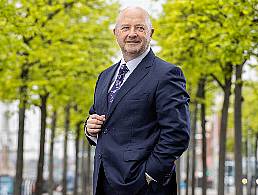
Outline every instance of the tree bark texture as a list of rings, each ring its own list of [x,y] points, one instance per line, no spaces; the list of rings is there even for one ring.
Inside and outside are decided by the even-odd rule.
[[[65,108],[65,122],[64,127],[65,125],[64,140],[64,145],[63,162],[63,182],[62,180],[63,186],[63,195],[66,195],[67,193],[67,147],[68,137],[68,133],[70,126],[70,105],[68,104]]]
[[[186,152],[187,157],[186,158],[186,178],[185,182],[186,184],[185,195],[188,195],[189,182],[189,178],[190,164],[190,155],[189,148]]]
[[[37,195],[41,195],[43,192],[42,193],[43,181],[43,175],[44,161],[44,157],[45,139],[46,124],[47,112],[47,102],[48,94],[40,96],[41,102],[40,111],[41,109],[41,121],[40,138],[40,147],[39,158],[37,167],[37,171],[36,188],[36,193]]]
[[[49,158],[49,187],[48,191],[49,195],[53,195],[54,183],[53,173],[54,169],[54,148],[55,134],[56,126],[57,112],[55,109],[52,115],[51,128],[51,137],[50,141]]]
[[[181,179],[180,169],[181,165],[181,160],[179,157],[176,161],[176,170],[177,184],[177,191],[178,195],[181,195],[180,183]]]
[[[78,124],[77,122],[76,128],[76,132],[75,147],[75,171],[74,186],[74,193],[72,194],[77,195],[78,193],[78,178],[79,162],[79,156],[78,158],[79,150],[79,146],[80,130],[81,122],[79,122]]]
[[[255,154],[255,178],[258,178],[258,157],[257,153],[258,141],[258,133],[256,133],[255,136],[255,146],[254,150]],[[254,190],[254,195],[257,195],[257,189],[255,186]],[[255,184],[256,187],[257,184]]]
[[[27,87],[26,82],[28,78],[28,74],[29,70],[28,65],[25,65],[22,69],[22,71],[20,77],[23,83],[23,84],[19,89],[19,94],[20,96],[19,101],[20,99],[19,106],[19,120],[18,139],[18,145],[16,159],[16,171],[14,187],[14,195],[21,195],[22,186],[23,178],[23,162],[24,142],[24,134],[25,116],[27,100]]]
[[[201,119],[202,137],[202,165],[203,170],[202,185],[202,195],[206,195],[207,193],[207,174],[206,176],[207,170],[207,154],[206,150],[207,146],[206,141],[207,143],[206,136],[206,125],[205,127],[206,121],[206,114],[205,97],[205,83],[206,81],[204,77],[202,78],[201,78],[199,83],[200,87],[199,86],[200,90],[201,106]]]
[[[195,185],[196,181],[195,176],[196,160],[196,139],[195,139],[197,123],[198,106],[197,102],[195,102],[194,105],[194,109],[192,125],[192,136],[191,134],[192,140],[192,144],[191,142],[192,148],[192,165],[191,182],[192,180],[191,185],[191,194],[194,195],[195,195]]]
[[[234,146],[235,166],[235,186],[236,194],[239,195],[243,195],[242,178],[242,128],[242,71],[243,65],[238,65],[234,68],[236,68],[235,74],[236,78],[236,81],[234,93],[235,97],[234,106],[234,121],[235,131],[234,142],[235,146]]]
[[[92,184],[91,179],[92,175],[91,170],[91,162],[92,164],[91,156],[91,148],[90,144],[87,144],[87,177],[86,175],[87,180],[86,183],[87,187],[87,191],[88,193],[86,194],[92,194]]]
[[[224,97],[222,109],[221,118],[220,130],[219,141],[220,139],[219,146],[219,162],[218,181],[218,195],[224,195],[224,186],[225,168],[226,148],[226,142],[228,117],[229,102],[231,93],[232,77],[232,66],[228,65],[226,70],[224,81],[225,79],[224,89],[223,87]]]
[[[81,180],[82,184],[81,182],[82,190],[82,195],[87,194],[87,189],[88,189],[87,185],[86,181],[87,183],[87,177],[86,179],[87,175],[86,164],[87,163],[86,160],[86,154],[85,156],[86,150],[86,139],[87,138],[83,139],[82,144],[82,159],[81,170],[82,168],[81,173],[82,173],[81,176]]]
[[[20,100],[19,109],[19,120],[18,139],[18,144],[16,162],[16,172],[14,190],[14,194],[17,195],[21,195],[21,190],[23,178],[22,176],[23,174],[23,160],[24,142],[24,130],[25,118],[26,104],[26,100]],[[26,89],[22,87],[20,90],[22,91],[26,90]]]

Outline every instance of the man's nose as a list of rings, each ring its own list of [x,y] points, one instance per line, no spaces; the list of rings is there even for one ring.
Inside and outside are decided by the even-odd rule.
[[[137,29],[131,28],[128,35],[130,38],[133,38],[137,36],[136,30]]]

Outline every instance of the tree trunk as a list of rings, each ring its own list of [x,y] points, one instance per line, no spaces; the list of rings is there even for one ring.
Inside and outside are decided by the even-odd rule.
[[[81,176],[81,181],[82,191],[82,195],[88,194],[87,193],[87,188],[88,188],[86,184],[87,180],[86,175],[87,177],[86,162],[86,154],[85,156],[86,150],[86,138],[84,138],[82,142],[82,159],[81,170],[82,168],[81,173],[82,173]]]
[[[91,148],[90,144],[87,144],[88,148],[87,155],[87,178],[86,176],[87,180],[86,182],[87,188],[88,193],[86,194],[92,194],[91,192],[92,188],[91,181]]]
[[[235,187],[236,193],[237,195],[241,195],[243,194],[242,181],[242,152],[241,154],[242,148],[242,72],[243,64],[241,65],[237,65],[236,68],[236,81],[234,93],[235,93],[234,112],[234,118],[235,134],[234,139],[235,137],[235,145],[234,149],[235,159]]]
[[[222,111],[221,119],[220,130],[219,141],[220,139],[219,148],[219,160],[218,187],[218,195],[224,195],[224,186],[225,168],[226,148],[226,135],[227,129],[228,115],[229,101],[231,93],[232,75],[232,66],[229,66],[228,64],[227,69],[225,75],[225,83],[223,91],[224,91],[224,97]]]
[[[197,126],[192,124],[195,122],[193,121],[197,120],[195,113],[195,111],[197,115],[196,105],[194,102],[193,106],[191,106],[189,107],[194,109],[189,111],[191,112],[191,129],[190,144],[188,150],[185,152],[187,152],[186,165],[186,186],[185,195],[188,195],[189,193],[189,186],[191,186],[191,180],[190,175],[192,164],[191,160],[193,156],[193,144],[195,132],[192,130],[194,130],[194,126]]]
[[[245,151],[246,152],[244,152],[246,157],[245,160],[246,168],[245,166],[246,175],[246,179],[248,179],[249,175],[249,168],[248,153],[248,132],[247,135],[245,142],[244,140]],[[245,187],[246,191],[246,195],[247,194],[248,188],[246,183]]]
[[[65,123],[64,127],[65,125],[64,140],[64,148],[63,159],[64,157],[63,162],[63,179],[62,184],[63,182],[63,195],[66,195],[67,193],[67,147],[68,137],[68,133],[70,126],[70,105],[68,104],[65,108]]]
[[[27,103],[26,98],[23,97],[20,98],[19,109],[19,120],[18,139],[17,157],[16,160],[16,173],[14,189],[14,195],[21,195],[21,189],[23,178],[22,176],[23,172],[23,160],[24,142],[24,131],[25,117],[26,105]],[[22,97],[23,96],[22,94],[25,94],[27,90],[27,88],[26,86],[22,86],[20,89],[20,93]]]
[[[199,83],[200,87],[199,86],[200,90],[201,106],[201,118],[202,136],[202,161],[203,169],[202,186],[202,194],[205,195],[206,195],[207,191],[207,174],[206,176],[207,170],[207,159],[206,146],[207,148],[206,139],[206,126],[205,128],[206,120],[206,114],[205,97],[205,78],[201,78]]]
[[[191,194],[194,195],[195,195],[195,181],[196,183],[195,176],[196,160],[196,150],[195,152],[196,145],[196,141],[195,137],[197,124],[197,120],[198,106],[197,102],[195,102],[194,105],[194,109],[192,125],[192,133],[191,138],[192,136],[192,144],[191,142],[192,148],[192,170],[191,179],[192,183]]]
[[[37,168],[37,172],[36,189],[36,193],[37,195],[41,195],[42,194],[43,180],[43,176],[44,160],[44,156],[45,138],[46,123],[47,111],[47,102],[48,94],[40,96],[41,100],[41,104],[40,108],[41,112],[41,122],[40,139],[40,145],[39,158]]]
[[[79,144],[80,132],[80,128],[81,122],[79,122],[78,124],[77,122],[76,129],[76,133],[75,148],[76,149],[75,156],[75,172],[74,176],[75,174],[74,183],[74,193],[72,194],[76,195],[79,193],[77,193],[78,189],[78,178],[79,162],[79,156],[78,158],[79,150]]]
[[[16,162],[16,172],[14,188],[14,195],[21,195],[21,190],[23,179],[23,162],[24,142],[24,131],[25,119],[25,115],[27,100],[27,85],[25,84],[28,78],[29,68],[26,63],[25,65],[22,69],[22,71],[20,77],[23,83],[23,84],[19,89],[19,96],[20,94],[19,101],[20,99],[19,106],[19,120],[18,139],[18,144]]]
[[[53,195],[54,183],[53,175],[54,165],[54,159],[53,155],[54,147],[54,143],[55,135],[56,125],[57,113],[55,109],[52,116],[51,129],[51,138],[50,142],[49,157],[49,182],[48,180],[49,184],[49,195]]]
[[[189,163],[190,159],[189,148],[186,152],[187,157],[186,158],[186,177],[185,182],[186,184],[185,195],[188,195],[189,181],[189,177],[190,165],[190,161]]]
[[[258,133],[256,133],[255,136],[255,151],[254,149],[255,153],[255,178],[258,178],[258,158],[257,154],[258,140]],[[254,190],[254,195],[258,194],[257,193],[257,186],[256,188],[257,184],[256,183]]]
[[[251,194],[251,190],[252,174],[253,174],[252,169],[251,161],[252,151],[251,152],[252,148],[251,146],[252,144],[252,130],[250,129],[248,129],[247,140],[248,140],[247,143],[247,162],[248,166],[247,168],[248,172],[247,177],[248,182],[247,185],[247,195],[253,195]]]
[[[181,159],[179,157],[176,161],[176,170],[177,184],[177,189],[178,195],[181,195],[180,182],[181,181],[180,168],[181,164],[180,166],[181,162],[180,164]]]
[[[198,97],[199,99],[201,95],[200,93],[201,91],[200,86],[198,83],[198,88],[196,94],[196,99],[194,103],[194,108],[193,119],[191,125],[192,132],[191,137],[192,155],[192,173],[191,177],[192,183],[192,187],[191,194],[194,195],[195,195],[195,185],[196,181],[195,177],[196,159],[196,150],[195,152],[196,146],[196,141],[195,137],[197,130],[197,124],[198,106]],[[200,84],[200,81],[199,82]]]

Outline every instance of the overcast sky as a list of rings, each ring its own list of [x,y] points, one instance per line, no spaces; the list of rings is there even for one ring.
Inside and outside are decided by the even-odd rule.
[[[164,2],[164,0],[159,0],[158,2],[154,0],[119,0],[122,6],[121,8],[124,8],[128,6],[139,6],[147,10],[152,17],[158,16],[156,15],[161,12],[162,8],[162,6],[161,2]]]

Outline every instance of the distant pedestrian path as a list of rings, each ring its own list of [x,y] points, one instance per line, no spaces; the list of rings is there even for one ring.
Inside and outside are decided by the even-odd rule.
[[[207,195],[217,195],[217,191],[214,189],[207,189]],[[228,190],[228,193],[226,189],[225,194],[226,195],[235,195],[234,190],[234,188],[232,188]],[[195,195],[202,195],[202,189],[200,188],[196,188],[195,193]],[[181,192],[181,194],[185,194],[185,189],[182,189]],[[190,192],[189,190],[189,195],[190,193]],[[191,189],[189,188],[190,191]]]

